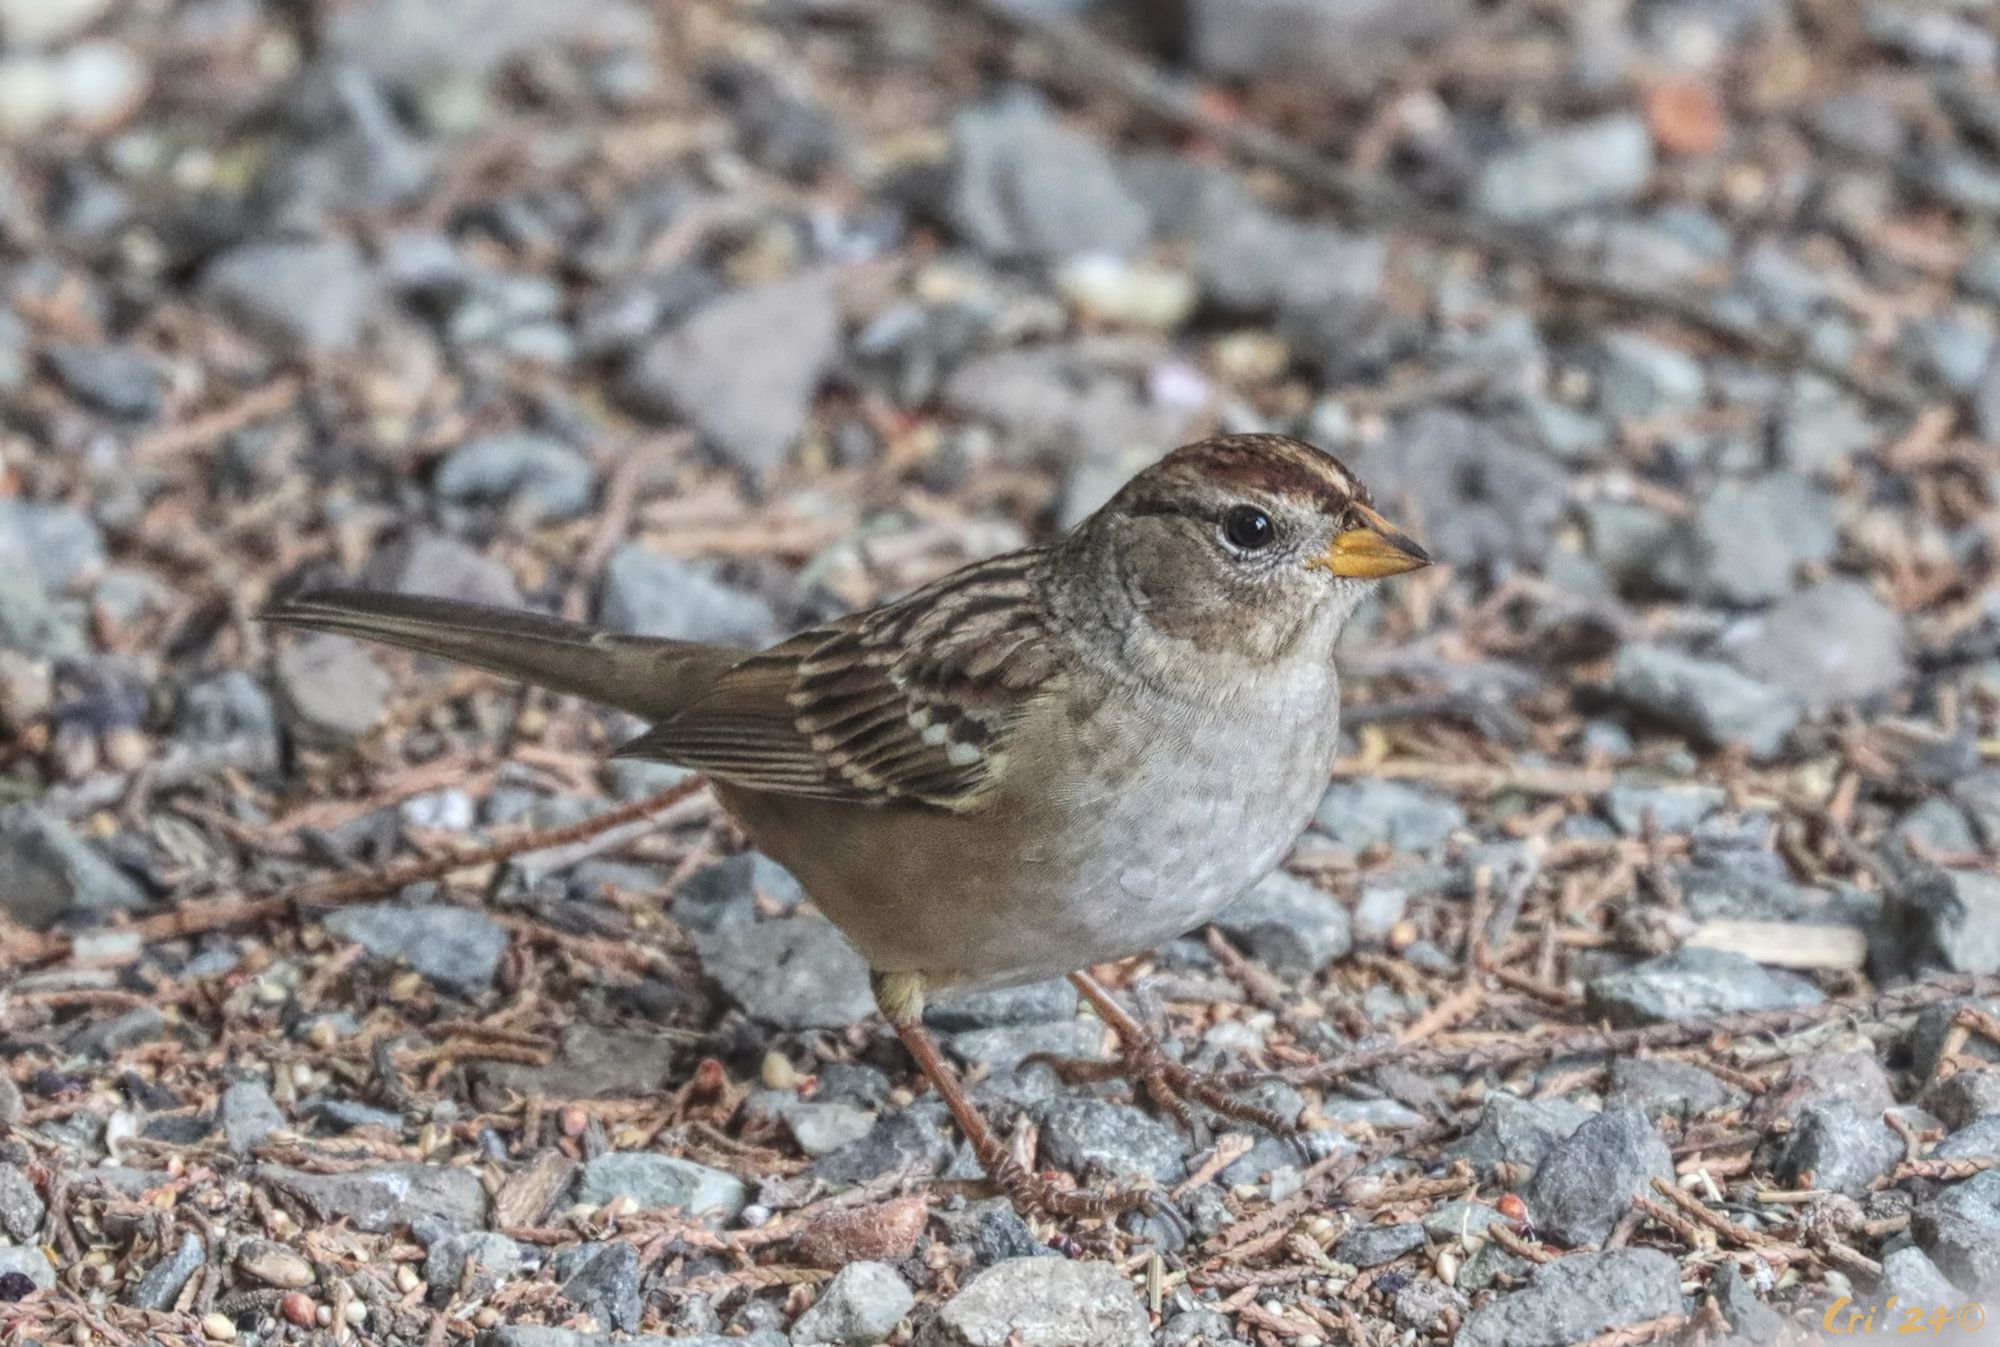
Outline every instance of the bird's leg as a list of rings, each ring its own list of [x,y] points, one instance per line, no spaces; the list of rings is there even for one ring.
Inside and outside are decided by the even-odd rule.
[[[1154,1195],[1143,1189],[1128,1191],[1066,1190],[1027,1170],[1009,1152],[968,1098],[956,1072],[943,1058],[931,1033],[922,1025],[923,985],[918,975],[877,973],[870,978],[877,1005],[938,1093],[969,1142],[981,1166],[1018,1209],[1062,1216],[1107,1219],[1154,1202]]]
[[[1255,1126],[1279,1138],[1300,1143],[1299,1128],[1276,1112],[1247,1102],[1230,1091],[1216,1074],[1196,1071],[1168,1057],[1154,1036],[1116,1000],[1110,991],[1085,971],[1070,973],[1069,980],[1119,1039],[1124,1068],[1158,1106],[1172,1116],[1197,1139],[1203,1134],[1188,1106],[1190,1100],[1218,1115]]]

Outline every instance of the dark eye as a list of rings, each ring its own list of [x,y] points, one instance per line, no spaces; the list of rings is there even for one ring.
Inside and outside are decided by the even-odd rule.
[[[1221,529],[1225,542],[1242,551],[1255,551],[1267,546],[1275,538],[1275,528],[1269,516],[1262,510],[1254,506],[1241,505],[1230,508],[1223,516]]]

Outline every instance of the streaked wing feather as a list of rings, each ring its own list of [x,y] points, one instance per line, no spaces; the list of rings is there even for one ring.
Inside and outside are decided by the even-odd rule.
[[[737,785],[781,793],[873,803],[908,802],[955,810],[975,808],[1004,772],[1008,737],[1020,714],[1060,671],[1038,592],[1044,554],[1030,550],[978,563],[880,609],[807,632],[736,666],[683,712],[622,749],[620,754],[678,762]]]

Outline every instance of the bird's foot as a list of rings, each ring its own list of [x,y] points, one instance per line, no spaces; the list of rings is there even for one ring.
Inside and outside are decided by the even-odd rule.
[[[1201,1146],[1209,1143],[1208,1127],[1193,1106],[1220,1117],[1259,1128],[1289,1145],[1303,1157],[1311,1156],[1305,1135],[1294,1122],[1276,1111],[1250,1102],[1229,1086],[1224,1076],[1191,1068],[1167,1056],[1159,1041],[1090,975],[1077,972],[1070,979],[1116,1035],[1120,1044],[1118,1058],[1108,1062],[1062,1059],[1051,1062],[1067,1081],[1127,1078],[1163,1112],[1175,1119]]]
[[[1193,1135],[1199,1136],[1191,1103],[1223,1118],[1255,1127],[1302,1148],[1303,1135],[1293,1122],[1275,1110],[1252,1103],[1226,1086],[1218,1074],[1193,1069],[1168,1057],[1157,1041],[1149,1038],[1137,1044],[1121,1044],[1121,1061],[1155,1105],[1176,1118]]]

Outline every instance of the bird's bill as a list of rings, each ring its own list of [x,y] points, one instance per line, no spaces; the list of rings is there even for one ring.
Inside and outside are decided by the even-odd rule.
[[[1423,548],[1370,508],[1357,504],[1351,507],[1351,516],[1359,522],[1337,535],[1327,550],[1308,564],[1344,578],[1377,579],[1410,571],[1429,565],[1431,560]]]

